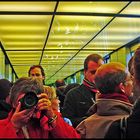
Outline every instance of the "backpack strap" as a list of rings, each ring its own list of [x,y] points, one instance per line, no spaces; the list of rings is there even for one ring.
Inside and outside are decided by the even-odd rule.
[[[127,117],[124,117],[120,119],[120,129],[121,135],[121,139],[126,139],[126,135],[127,123]]]

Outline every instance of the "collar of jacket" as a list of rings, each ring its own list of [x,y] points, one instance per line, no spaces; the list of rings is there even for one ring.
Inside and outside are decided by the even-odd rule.
[[[130,103],[130,102],[127,95],[124,93],[112,93],[110,94],[98,94],[97,98],[100,99],[114,99],[122,101],[129,103]]]
[[[94,82],[92,83],[86,79],[84,77],[83,84],[84,85],[87,87],[88,87],[88,89],[95,93],[96,93],[100,92],[97,90]]]
[[[120,115],[125,115],[129,114],[127,115],[131,114],[132,109],[133,105],[130,103],[114,99],[97,99],[95,104],[90,108],[88,112],[90,112],[91,115],[91,111],[93,115],[95,113],[101,116],[105,116]]]

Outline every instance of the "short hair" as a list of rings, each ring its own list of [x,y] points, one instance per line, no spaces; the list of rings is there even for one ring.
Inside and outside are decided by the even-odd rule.
[[[55,85],[56,87],[65,86],[66,85],[64,80],[63,79],[59,79],[55,81]]]
[[[32,70],[36,68],[39,68],[41,71],[42,76],[46,77],[45,76],[45,73],[43,67],[40,65],[34,65],[30,67],[28,72],[28,76],[30,76],[31,69]],[[43,80],[43,84],[45,84],[45,80]]]
[[[89,61],[93,61],[97,63],[98,63],[98,62],[100,59],[103,60],[103,57],[98,54],[91,54],[87,56],[84,62],[84,70],[87,70],[88,69],[88,65]]]
[[[136,50],[134,54],[134,60],[133,58],[134,68],[134,77],[136,81],[140,81],[140,45]]]
[[[101,65],[97,70],[95,74],[95,84],[98,89],[99,90],[101,94],[110,94],[116,92],[114,91],[119,92],[115,90],[119,90],[116,87],[121,83],[125,83],[125,80],[127,76],[126,69],[125,65],[122,64],[118,62],[109,62],[111,63]]]
[[[10,104],[13,105],[14,103],[14,106],[16,102],[18,97],[21,93],[25,93],[25,94],[29,92],[36,92],[34,93],[39,94],[43,92],[44,90],[44,88],[42,82],[38,79],[30,77],[22,77],[18,79],[13,85],[10,91]]]

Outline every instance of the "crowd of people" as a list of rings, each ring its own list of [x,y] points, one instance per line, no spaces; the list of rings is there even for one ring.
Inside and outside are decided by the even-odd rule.
[[[34,65],[29,68],[28,77],[21,77],[14,82],[13,83],[6,79],[0,79],[0,138],[79,138],[129,138],[140,138],[139,130],[140,126],[139,116],[140,114],[140,99],[139,95],[140,89],[140,47],[138,47],[135,52],[133,57],[129,60],[128,67],[119,62],[114,62],[104,63],[103,57],[98,54],[91,54],[86,57],[84,63],[84,78],[82,84],[77,83],[67,84],[64,79],[56,79],[54,88],[46,85],[45,84],[45,73],[43,67],[40,65]]]

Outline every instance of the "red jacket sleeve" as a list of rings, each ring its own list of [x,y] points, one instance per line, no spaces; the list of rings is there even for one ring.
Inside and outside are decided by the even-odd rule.
[[[58,115],[56,122],[56,126],[50,131],[52,136],[54,137],[52,138],[80,138],[80,136],[74,128],[65,122],[61,116],[61,115],[58,111],[57,113],[57,117]]]
[[[0,123],[0,138],[17,138],[16,131],[12,124],[11,123],[8,119],[3,119],[5,120],[1,120]]]

